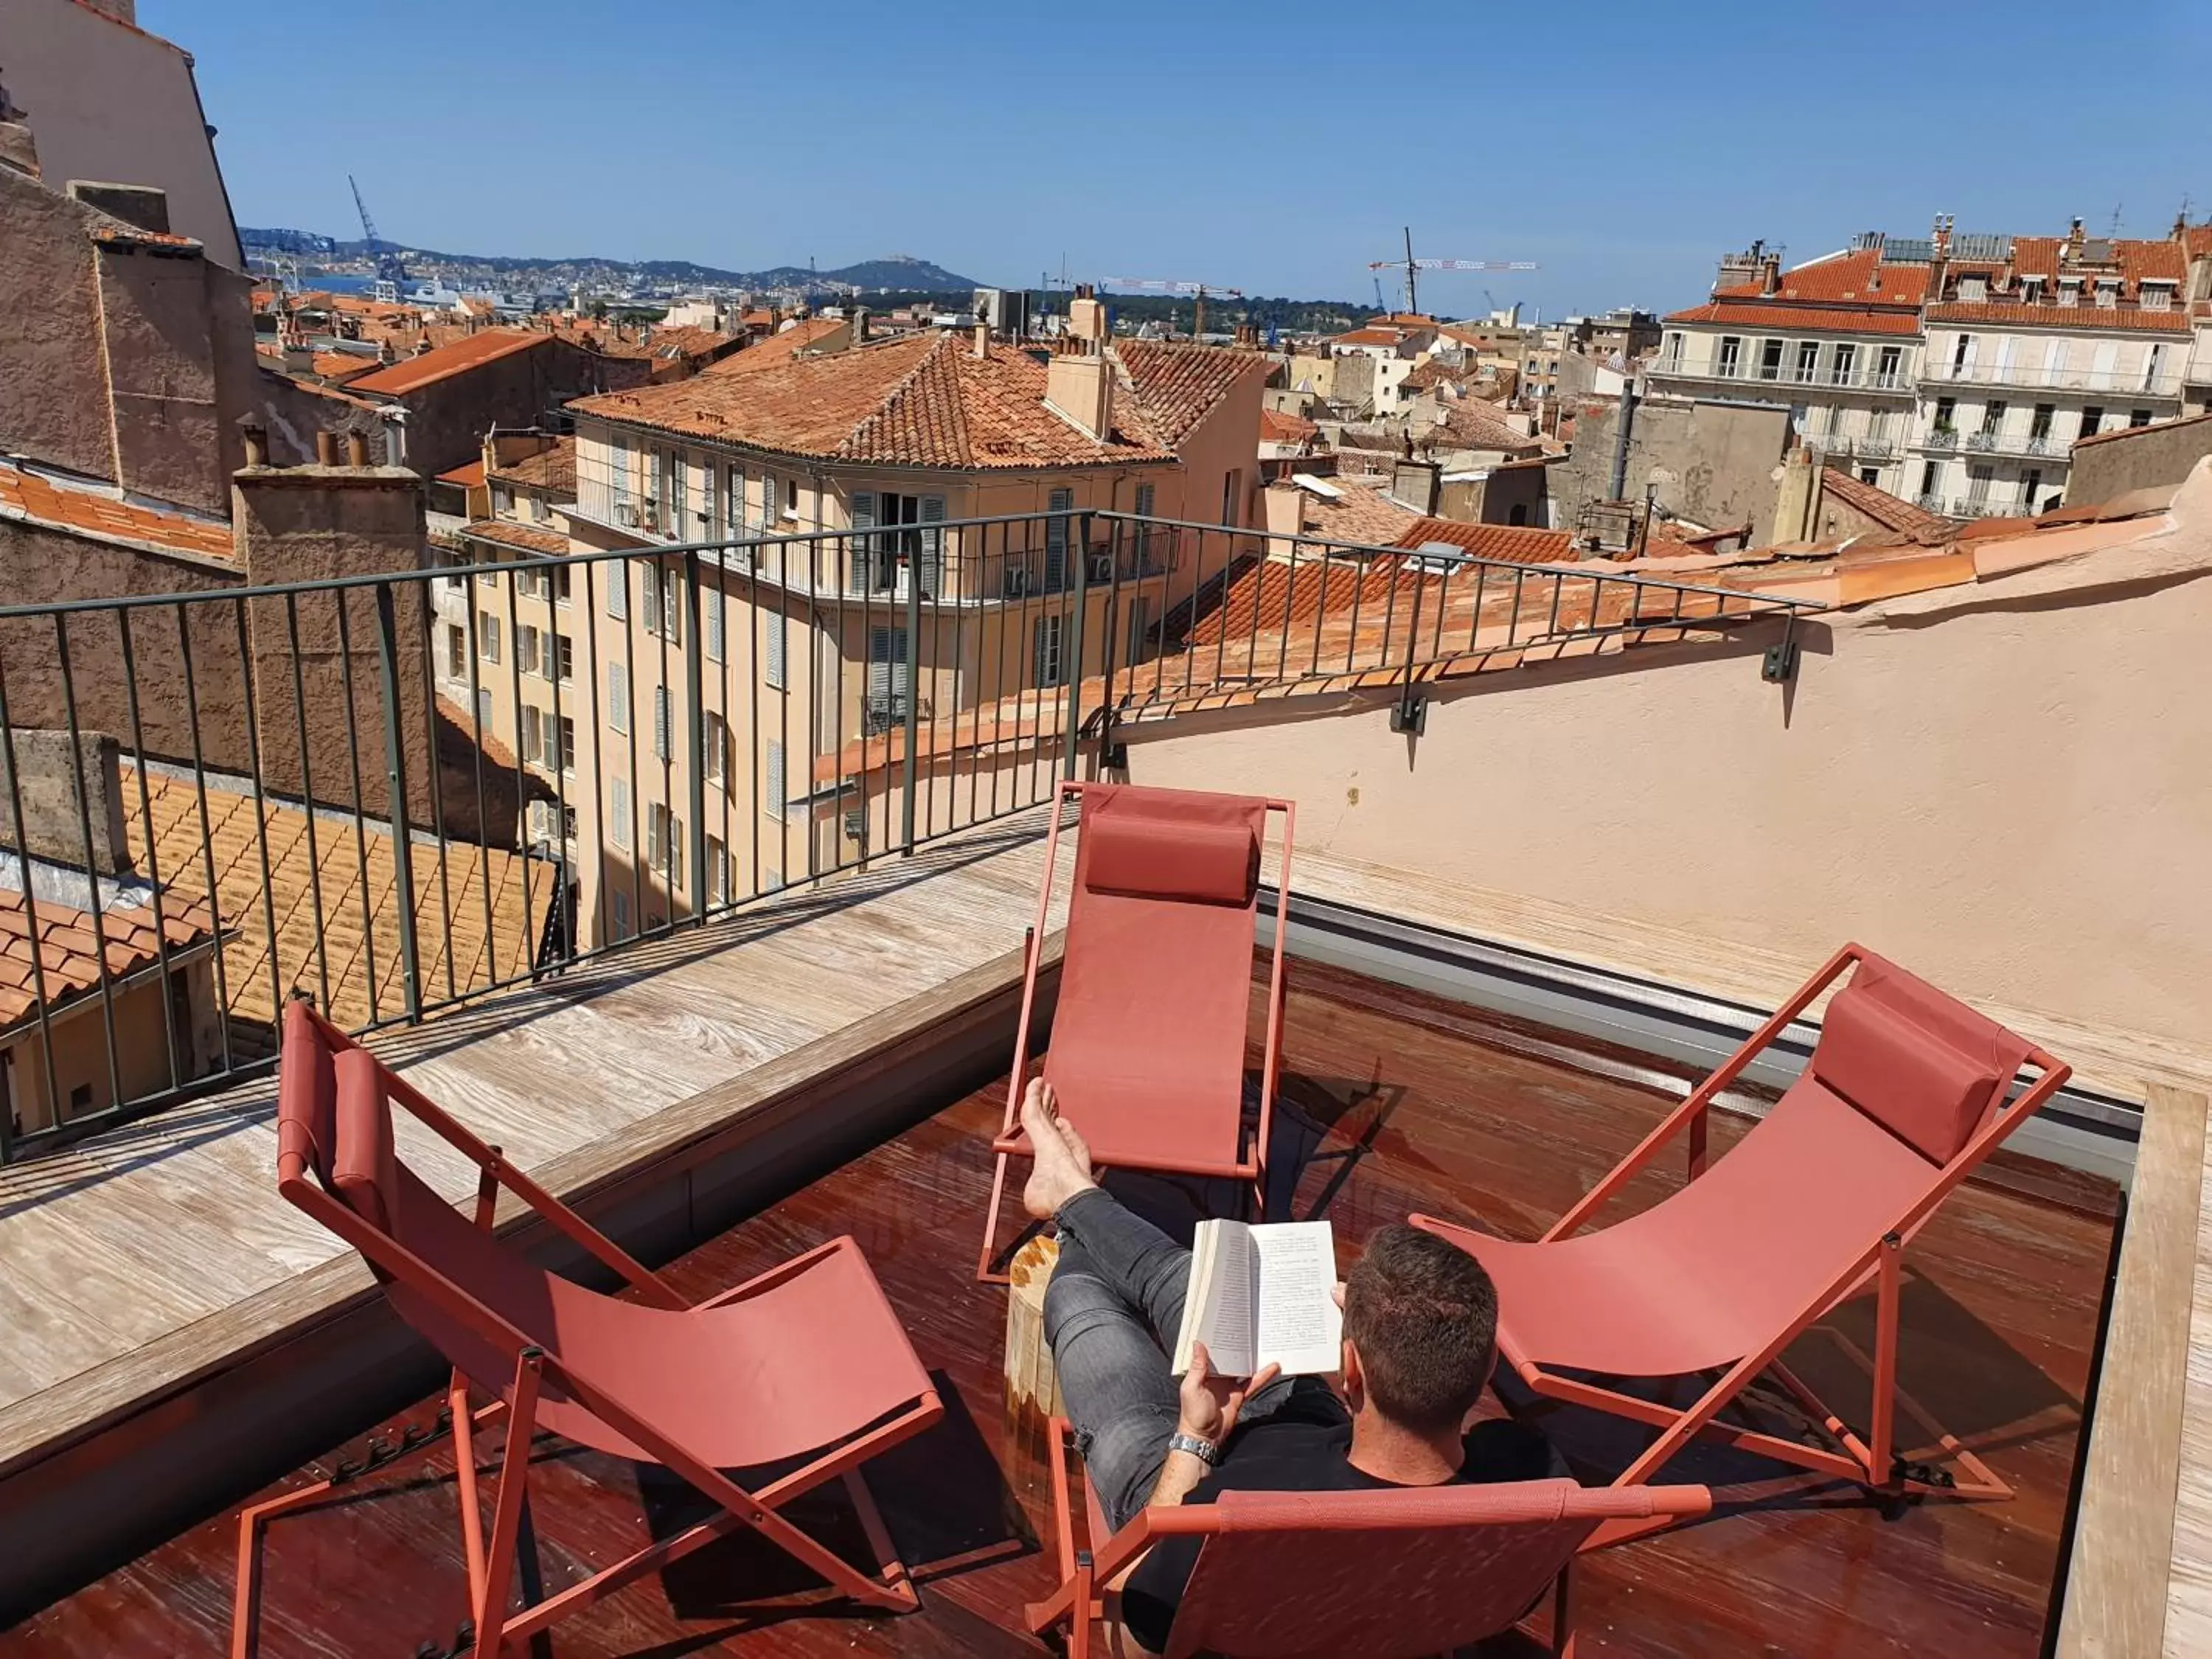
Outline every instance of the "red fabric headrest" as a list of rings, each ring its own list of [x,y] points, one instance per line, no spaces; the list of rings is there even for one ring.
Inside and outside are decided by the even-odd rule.
[[[1978,1127],[1996,1091],[2009,1081],[2014,1066],[1982,1044],[1980,1053],[1969,1052],[1948,1031],[1938,1030],[1887,995],[1878,981],[1863,983],[1856,979],[1831,1000],[1810,1066],[1816,1078],[1936,1164],[1948,1164]]]
[[[336,1151],[331,1180],[340,1199],[361,1217],[384,1231],[390,1232],[397,1210],[397,1164],[392,1117],[376,1061],[366,1051],[356,1048],[337,1056]]]
[[[1247,825],[1182,821],[1127,810],[1090,816],[1082,828],[1086,890],[1094,892],[1178,901],[1248,906],[1256,893],[1260,852],[1257,839]]]

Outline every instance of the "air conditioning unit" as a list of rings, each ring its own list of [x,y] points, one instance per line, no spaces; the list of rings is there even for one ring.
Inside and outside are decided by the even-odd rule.
[[[859,842],[866,840],[866,809],[854,809],[847,811],[843,816],[843,833],[848,839]]]
[[[1027,564],[1008,565],[1004,573],[1003,592],[1006,599],[1019,599],[1027,596],[1030,590],[1030,573]]]
[[[1090,561],[1090,580],[1098,583],[1110,583],[1114,576],[1114,561],[1111,554],[1092,555]]]
[[[617,523],[625,527],[635,527],[640,523],[636,504],[628,501],[621,501],[615,503],[615,514]]]

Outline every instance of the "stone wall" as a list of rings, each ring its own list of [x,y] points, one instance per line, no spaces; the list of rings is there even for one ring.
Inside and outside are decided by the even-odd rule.
[[[1626,469],[1626,495],[1640,501],[1647,483],[1656,485],[1656,501],[1663,510],[1715,529],[1750,523],[1759,534],[1773,521],[1780,471],[1790,431],[1789,410],[1778,406],[1700,402],[1680,404],[1645,400],[1635,405]],[[1548,477],[1555,526],[1574,528],[1583,507],[1608,499],[1620,404],[1587,407],[1578,415],[1572,455]]]

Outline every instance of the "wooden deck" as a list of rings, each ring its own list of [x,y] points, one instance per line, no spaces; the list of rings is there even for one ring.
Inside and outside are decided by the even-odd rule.
[[[845,1039],[891,1041],[932,1011],[909,1003],[1002,958],[1000,977],[1019,977],[1012,957],[1035,912],[1043,818],[1035,812],[815,890],[772,900],[703,931],[643,945],[529,989],[378,1041],[378,1051],[555,1190],[573,1193],[692,1126],[684,1107],[708,1100],[724,1117],[743,1112],[750,1084],[768,1090],[819,1045]],[[273,1080],[263,1080],[172,1110],[67,1151],[0,1170],[0,1474],[366,1290],[367,1271],[337,1241],[274,1198]],[[453,1197],[474,1189],[474,1170],[407,1125],[402,1139],[424,1174]]]
[[[1704,1524],[1595,1558],[1581,1581],[1585,1653],[1612,1656],[1915,1655],[2028,1659],[2040,1648],[2111,1237],[2110,1188],[2060,1176],[2069,1206],[1974,1184],[1960,1191],[1907,1254],[1902,1381],[2021,1490],[2009,1504],[1918,1504],[1887,1517],[1861,1493],[1720,1452],[1694,1450],[1668,1473],[1724,1486],[1720,1510]],[[983,1147],[1004,1099],[995,1087],[969,1097],[690,1254],[673,1270],[679,1289],[702,1295],[842,1231],[856,1235],[947,1396],[948,1422],[870,1468],[903,1559],[921,1565],[924,1611],[894,1620],[807,1603],[804,1577],[733,1539],[558,1627],[547,1651],[570,1659],[708,1655],[1035,1655],[1017,1609],[1045,1586],[1043,1482],[1033,1433],[1005,1420],[999,1367],[1005,1293],[972,1282],[972,1252],[989,1176]],[[1671,1092],[1650,1063],[1302,963],[1293,967],[1285,1094],[1324,1134],[1297,1181],[1297,1211],[1328,1214],[1348,1250],[1374,1226],[1418,1207],[1527,1237],[1540,1230],[1665,1111]],[[444,1650],[464,1610],[451,1463],[434,1460],[373,1476],[345,1504],[278,1523],[267,1544],[264,1654],[330,1656]],[[217,1655],[227,1642],[234,1525],[217,1515],[2,1635],[0,1659]],[[548,1590],[691,1514],[681,1492],[625,1464],[544,1443],[532,1518],[530,1583]],[[1547,1425],[1587,1480],[1624,1466],[1633,1444],[1604,1422],[1561,1410]],[[1814,1334],[1790,1355],[1850,1413],[1854,1397],[1830,1346]],[[866,1549],[848,1512],[828,1500],[810,1518],[858,1559]],[[1863,1343],[1866,1322],[1855,1306],[1837,1323]],[[1647,1201],[1674,1179],[1653,1173],[1636,1190]],[[323,1458],[359,1455],[358,1437]]]

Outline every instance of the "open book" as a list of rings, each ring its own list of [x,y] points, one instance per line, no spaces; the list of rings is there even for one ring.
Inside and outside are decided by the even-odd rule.
[[[1340,1363],[1341,1316],[1332,1295],[1337,1279],[1332,1231],[1328,1221],[1254,1224],[1212,1218],[1200,1223],[1194,1237],[1191,1275],[1172,1368],[1178,1377],[1190,1368],[1194,1344],[1204,1343],[1215,1375],[1248,1377],[1272,1362],[1286,1376],[1334,1373]]]

